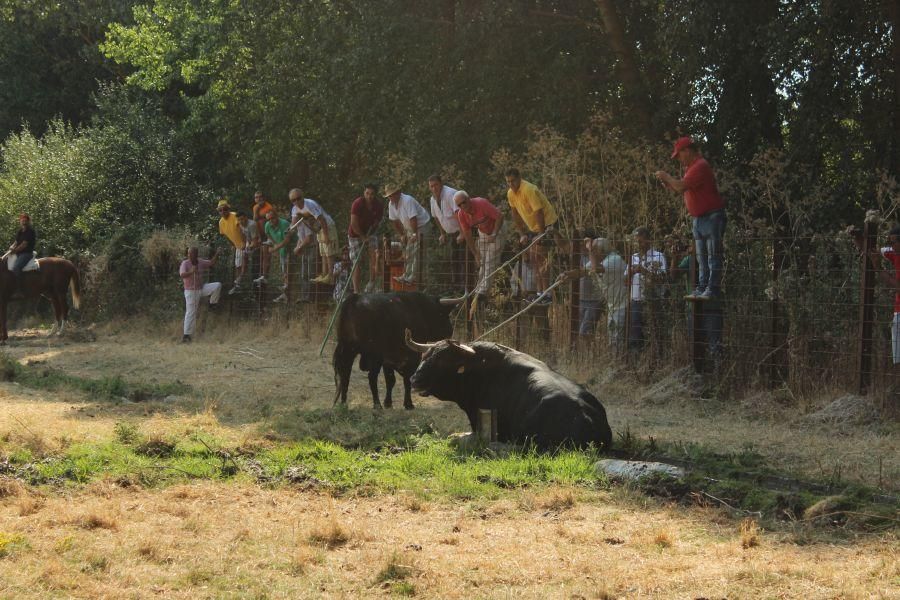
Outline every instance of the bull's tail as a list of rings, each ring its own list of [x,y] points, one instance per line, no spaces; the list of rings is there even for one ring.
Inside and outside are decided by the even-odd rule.
[[[73,270],[69,282],[69,286],[72,296],[73,305],[75,309],[80,309],[81,295],[80,276],[77,267],[73,266]]]

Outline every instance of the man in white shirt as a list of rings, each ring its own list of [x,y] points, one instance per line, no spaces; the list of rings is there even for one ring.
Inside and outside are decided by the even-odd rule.
[[[457,208],[453,199],[457,190],[444,184],[440,174],[432,174],[427,181],[432,194],[430,201],[430,212],[439,231],[439,244],[449,243],[449,263],[447,267],[450,273],[451,285],[455,288],[462,286],[464,276],[465,244],[456,215]]]
[[[301,219],[296,228],[298,240],[293,252],[299,260],[299,295],[295,303],[299,304],[311,301],[310,292],[310,279],[314,276],[316,268],[315,251],[317,244],[317,238],[315,232]],[[299,209],[294,205],[291,215],[292,226],[299,220]]]
[[[302,222],[315,232],[316,232],[320,255],[322,259],[322,273],[311,281],[318,283],[333,284],[333,265],[340,252],[336,225],[332,218],[316,201],[303,197],[303,190],[294,187],[289,193],[289,199],[293,206],[292,211],[292,227],[299,227],[298,223]]]
[[[420,255],[425,245],[430,217],[427,212],[412,196],[402,193],[400,186],[396,185],[387,185],[384,191],[384,196],[389,200],[388,211],[388,216],[403,245],[406,262],[406,267],[403,275],[393,278],[398,282],[408,284],[422,284],[421,262],[425,259]]]
[[[638,247],[638,252],[632,255],[626,276],[630,279],[630,322],[628,336],[628,346],[630,350],[641,350],[646,340],[645,321],[647,314],[647,302],[650,298],[655,284],[661,282],[667,271],[667,265],[665,255],[654,249],[649,230],[645,227],[638,227],[632,234]]]

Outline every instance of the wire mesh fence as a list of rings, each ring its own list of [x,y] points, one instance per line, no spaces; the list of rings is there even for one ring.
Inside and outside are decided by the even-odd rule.
[[[782,386],[799,395],[826,388],[879,392],[890,387],[893,361],[891,330],[894,311],[894,291],[885,277],[876,277],[879,259],[863,260],[864,253],[877,252],[874,229],[867,226],[864,248],[847,236],[765,237],[733,227],[726,234],[722,293],[717,299],[699,300],[688,297],[699,277],[692,240],[669,236],[656,239],[609,239],[598,245],[594,237],[563,238],[554,234],[524,243],[510,230],[499,236],[491,249],[481,244],[477,253],[450,235],[443,244],[434,235],[417,244],[380,234],[364,249],[352,277],[349,247],[332,257],[322,256],[316,245],[273,252],[265,246],[248,253],[242,269],[223,259],[214,275],[224,282],[227,315],[236,320],[280,320],[302,322],[308,328],[327,322],[344,292],[416,291],[465,299],[452,314],[455,338],[468,341],[483,339],[501,343],[549,361],[576,360],[617,366],[649,381],[660,370],[687,366],[714,375],[721,387]],[[408,269],[413,251],[417,267]]]

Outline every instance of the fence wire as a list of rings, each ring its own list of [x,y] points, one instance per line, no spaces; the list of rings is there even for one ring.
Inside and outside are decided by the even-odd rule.
[[[214,276],[223,282],[226,311],[234,321],[283,321],[315,337],[332,315],[344,285],[349,292],[418,291],[444,297],[466,296],[466,301],[452,314],[455,338],[469,342],[489,332],[487,340],[505,344],[550,362],[579,361],[589,364],[612,365],[650,379],[656,371],[689,365],[736,385],[785,386],[797,394],[825,387],[884,390],[891,382],[892,362],[891,328],[894,312],[894,291],[880,278],[866,301],[862,252],[848,238],[819,236],[805,239],[762,237],[739,231],[727,232],[721,298],[709,301],[686,299],[697,283],[698,271],[691,239],[656,238],[640,249],[634,239],[610,239],[606,255],[590,254],[589,239],[549,237],[525,251],[512,231],[498,240],[493,257],[480,245],[481,264],[463,244],[451,239],[441,245],[434,235],[414,251],[418,268],[406,270],[411,257],[398,240],[382,235],[360,261],[356,286],[349,276],[351,264],[348,248],[327,262],[315,245],[279,256],[260,248],[249,254],[244,274],[237,274],[231,260],[222,260]],[[623,264],[625,272],[615,276],[616,268],[589,275],[591,260],[607,265]],[[634,275],[636,265],[650,268],[641,275]],[[894,277],[889,264],[882,261],[888,275]],[[553,285],[544,299],[534,299]],[[481,286],[480,279],[496,270]],[[228,294],[236,280],[240,287]]]

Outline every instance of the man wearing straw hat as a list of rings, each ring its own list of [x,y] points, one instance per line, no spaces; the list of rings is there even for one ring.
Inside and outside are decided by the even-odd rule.
[[[238,217],[232,212],[227,198],[221,198],[217,205],[217,211],[220,215],[219,224],[219,233],[227,238],[234,248],[234,265],[235,269],[234,284],[233,290],[236,291],[240,286],[244,273],[246,265],[245,254],[244,250],[245,246],[245,238]]]
[[[409,284],[414,283],[421,283],[422,277],[419,250],[425,244],[430,218],[428,212],[421,206],[413,196],[402,193],[400,185],[386,185],[384,195],[389,201],[388,216],[403,244],[406,261],[406,267],[403,275],[394,278],[397,282]]]

